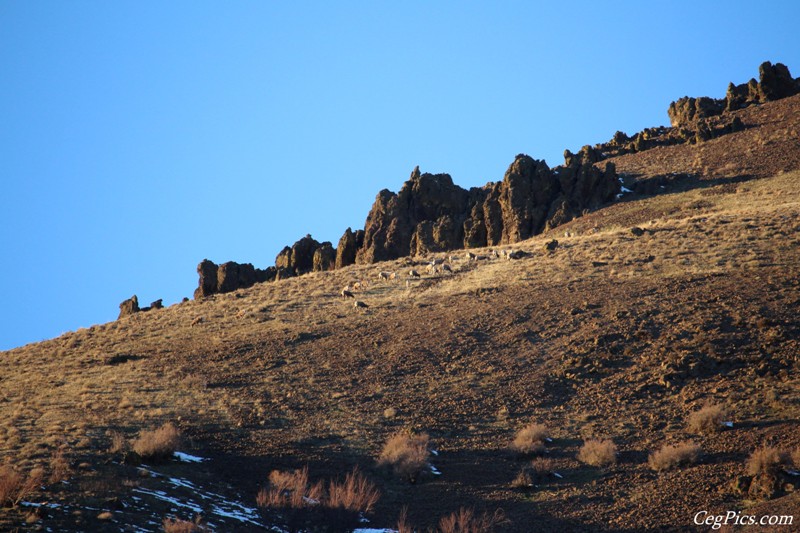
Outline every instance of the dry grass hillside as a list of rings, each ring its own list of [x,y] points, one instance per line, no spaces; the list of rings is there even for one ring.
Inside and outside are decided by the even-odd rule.
[[[460,251],[446,261],[452,272],[427,273],[424,258],[316,273],[138,314],[0,354],[0,531],[254,531],[312,529],[314,523],[345,531],[351,522],[344,511],[365,514],[371,528],[396,528],[404,507],[407,530],[467,531],[445,518],[461,509],[490,531],[694,530],[693,518],[697,512],[792,515],[800,528],[799,480],[788,472],[800,467],[800,318],[800,124],[800,96],[739,112],[748,129],[700,144],[659,148],[614,160],[628,182],[661,178],[665,187],[655,196],[626,195],[615,204],[513,247],[527,253],[516,260],[492,259],[488,249],[474,252],[487,257],[469,262]],[[339,495],[352,468],[381,494],[373,504]],[[363,286],[352,293],[368,307],[358,308],[339,291],[357,281]],[[379,271],[398,272],[397,281],[379,281]],[[308,481],[289,473],[307,467]],[[324,480],[320,493],[311,485]]]

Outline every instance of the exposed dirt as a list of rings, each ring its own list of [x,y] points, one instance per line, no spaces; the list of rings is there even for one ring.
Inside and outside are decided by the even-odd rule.
[[[255,497],[271,470],[307,467],[313,479],[340,478],[357,464],[383,494],[370,518],[370,527],[394,527],[403,506],[417,528],[435,527],[441,517],[463,507],[506,516],[497,531],[587,531],[694,530],[693,517],[700,511],[791,515],[800,524],[800,501],[790,476],[769,501],[755,502],[731,488],[752,450],[766,444],[788,451],[800,449],[800,319],[800,142],[797,138],[800,96],[739,112],[749,129],[694,146],[660,148],[614,160],[630,182],[674,175],[654,197],[627,195],[615,204],[516,246],[529,254],[519,260],[450,260],[453,272],[406,280],[409,262],[400,261],[312,274],[136,315],[0,354],[0,449],[5,462],[22,471],[49,464],[52,453],[61,448],[72,465],[66,483],[48,483],[25,499],[41,507],[20,506],[0,511],[0,529],[67,531],[157,531],[165,515],[191,519],[198,511],[218,531],[262,531],[278,517],[256,508]],[[178,424],[186,437],[183,449],[209,460],[138,467],[122,463],[123,454],[108,451],[114,430],[128,438],[169,420]],[[402,428],[428,432],[438,454],[430,459],[441,474],[424,473],[414,485],[375,465],[387,436]],[[507,451],[516,431],[532,421],[547,425],[553,437],[546,454],[560,478],[550,474],[526,491],[511,488],[511,482],[531,460]],[[648,467],[648,455],[666,443],[692,441],[703,447],[700,462],[661,473]],[[708,435],[689,431],[686,417],[709,402],[727,405],[734,426]],[[617,464],[602,468],[581,464],[575,457],[585,439],[612,438],[619,450]],[[355,296],[369,307],[358,310],[338,292],[356,279],[367,283]],[[400,282],[378,281],[378,271],[399,271]],[[560,242],[554,251],[543,246],[554,237]]]

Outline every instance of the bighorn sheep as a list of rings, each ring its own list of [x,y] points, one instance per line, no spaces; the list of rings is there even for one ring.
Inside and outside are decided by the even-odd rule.
[[[467,261],[471,261],[476,260],[476,255],[470,252],[466,252],[466,259]]]
[[[357,300],[355,300],[354,303],[354,308],[358,309],[361,308],[368,308],[369,306],[365,303],[361,301]]]
[[[355,298],[353,293],[345,288],[346,289],[342,289],[341,294],[342,297],[346,299],[347,298]]]
[[[384,271],[378,272],[378,276],[379,280],[386,281],[390,280],[391,278],[392,273]]]
[[[410,269],[408,276],[414,278],[420,278],[421,276],[416,270],[412,269],[411,271]]]

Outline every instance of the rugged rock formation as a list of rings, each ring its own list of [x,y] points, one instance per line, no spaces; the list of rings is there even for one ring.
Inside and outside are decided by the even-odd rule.
[[[577,155],[565,152],[566,165],[552,170],[542,161],[535,160],[526,155],[518,155],[508,169],[502,182],[488,184],[482,188],[474,188],[468,191],[455,185],[448,174],[422,174],[417,167],[397,195],[385,189],[379,193],[367,219],[363,247],[357,252],[357,263],[368,263],[447,250],[512,243],[527,239],[551,226],[568,221],[587,209],[595,208],[613,199],[620,187],[613,165],[608,165],[604,172],[593,165],[599,157],[591,147],[586,147]]]
[[[336,251],[330,242],[324,242],[314,251],[312,263],[313,272],[333,270],[335,268],[336,258]]]
[[[699,120],[720,115],[725,111],[734,111],[755,104],[759,104],[791,96],[800,92],[800,80],[795,80],[791,75],[788,68],[780,62],[774,65],[769,62],[764,62],[759,67],[760,82],[753,79],[746,83],[739,85],[729,84],[725,99],[714,99],[706,97],[695,98],[685,97],[671,103],[668,112],[672,126],[697,130],[697,124]]]
[[[256,283],[273,280],[276,276],[276,267],[270,267],[265,270],[255,268],[250,263],[240,264],[232,261],[218,265],[205,258],[197,267],[199,278],[198,288],[194,291],[194,298],[198,299],[218,293],[225,293],[252,286]]]
[[[120,311],[117,319],[141,312],[146,312],[152,309],[163,309],[162,299],[159,299],[151,303],[149,307],[139,308],[138,298],[135,294],[129,299],[125,300],[119,305]]]
[[[339,241],[336,253],[335,268],[338,269],[350,265],[355,264],[357,250],[363,246],[364,236],[364,230],[358,230],[354,232],[348,227]]]
[[[120,312],[118,318],[134,314],[139,312],[140,310],[138,302],[138,297],[134,294],[130,299],[124,300],[119,306]]]

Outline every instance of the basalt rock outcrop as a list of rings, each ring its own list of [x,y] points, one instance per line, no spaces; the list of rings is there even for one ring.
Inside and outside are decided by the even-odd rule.
[[[335,267],[336,269],[355,264],[357,251],[363,246],[364,236],[364,231],[360,229],[354,232],[348,227],[340,239],[336,250]]]
[[[613,164],[600,171],[594,164],[597,158],[591,147],[585,147],[579,154],[565,153],[565,165],[550,169],[546,163],[522,154],[517,156],[506,172],[503,181],[468,190],[455,185],[449,175],[421,173],[417,167],[397,194],[384,190],[378,194],[366,221],[363,247],[357,251],[357,263],[367,263],[448,250],[515,243],[529,238],[548,228],[568,221],[585,211],[611,201],[621,189]]]
[[[240,264],[232,261],[218,265],[205,258],[197,267],[199,278],[198,287],[194,293],[195,300],[215,294],[231,292],[243,288],[250,287],[258,282],[270,281],[276,278],[276,267],[270,267],[264,270],[255,268],[251,263]]]
[[[155,309],[163,309],[163,300],[159,299],[153,302],[149,306],[141,308],[139,307],[138,298],[135,294],[130,298],[125,300],[119,305],[120,311],[117,319],[127,316],[142,312],[146,312]]]

